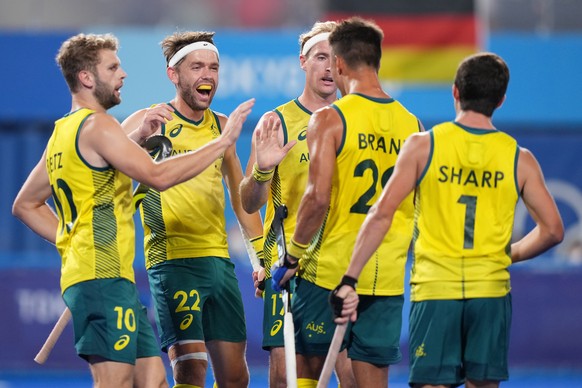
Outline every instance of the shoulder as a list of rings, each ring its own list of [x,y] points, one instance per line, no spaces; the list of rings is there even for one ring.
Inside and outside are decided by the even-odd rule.
[[[226,114],[209,109],[209,111],[212,117],[215,117],[218,121],[222,129],[225,126],[228,120],[228,116]]]
[[[146,113],[149,108],[145,108],[137,111],[136,111],[129,116],[122,122],[122,126],[125,127],[129,125],[133,126],[136,123],[138,123],[142,121]]]
[[[101,129],[106,130],[111,127],[118,128],[120,127],[120,123],[115,117],[108,113],[104,112],[95,112],[88,116],[85,122],[84,128],[98,127]]]
[[[312,114],[310,121],[310,126],[315,126],[328,125],[336,127],[337,126],[343,126],[343,123],[340,111],[332,104],[332,105],[327,106],[319,109]]]
[[[418,132],[412,134],[406,139],[405,144],[408,148],[418,149],[421,148],[430,147],[432,140],[432,135],[431,131],[424,131]]]

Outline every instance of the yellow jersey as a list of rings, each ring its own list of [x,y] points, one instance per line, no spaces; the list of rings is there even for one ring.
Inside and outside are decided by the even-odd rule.
[[[508,267],[511,263],[510,244],[515,208],[519,195],[516,172],[519,149],[516,141],[511,136],[496,130],[483,130],[466,127],[454,122],[447,122],[436,126],[431,131],[431,156],[417,185],[414,248],[414,260],[411,273],[411,300],[418,301],[433,299],[460,299],[505,296],[510,290]]]
[[[229,258],[225,217],[225,196],[223,184],[222,165],[223,155],[196,177],[162,192],[150,189],[141,204],[141,217],[144,230],[144,238],[146,269],[171,259],[194,258],[212,256]],[[172,141],[172,155],[188,153],[194,151],[221,135],[220,120],[212,110],[206,108],[203,118],[197,122],[188,119],[175,110],[172,114],[173,118],[164,125],[161,132]]]
[[[264,248],[265,271],[267,279],[271,277],[270,269],[274,261],[278,260],[275,232],[271,228],[276,209],[279,205],[284,204],[288,207],[288,215],[284,222],[285,237],[289,238],[293,235],[296,223],[297,211],[306,187],[309,169],[309,154],[306,139],[307,126],[312,113],[300,103],[297,98],[278,107],[274,111],[279,116],[284,137],[284,145],[293,140],[298,141],[276,168],[272,179],[265,211],[264,232],[265,239]]]
[[[93,167],[79,154],[78,143],[79,134],[85,121],[95,111],[83,108],[73,112],[56,121],[54,130],[48,142],[46,150],[46,166],[52,191],[53,199],[58,215],[59,223],[56,239],[56,247],[62,259],[61,276],[61,287],[62,293],[69,287],[80,282],[97,279],[121,277],[134,282],[133,262],[135,251],[135,229],[133,220],[132,197],[131,192],[132,184],[131,179],[110,166],[106,167]]]
[[[412,134],[420,130],[418,119],[392,98],[374,98],[359,94],[348,94],[333,104],[344,124],[342,144],[337,152],[329,210],[322,225],[303,257],[299,276],[326,289],[332,289],[337,285],[348,266],[358,232],[371,206],[376,202],[393,171],[398,154],[406,139]],[[403,202],[395,214],[391,230],[384,238],[380,246],[364,268],[358,282],[358,293],[364,295],[400,295],[404,293],[404,269],[413,229],[413,196],[411,193]]]

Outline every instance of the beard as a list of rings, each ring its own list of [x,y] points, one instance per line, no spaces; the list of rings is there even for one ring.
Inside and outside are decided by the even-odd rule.
[[[199,111],[207,109],[212,101],[213,97],[212,93],[208,102],[198,102],[195,96],[191,86],[179,80],[178,85],[178,89],[181,97],[184,101],[191,109],[195,111]]]
[[[100,105],[106,110],[107,110],[121,103],[121,99],[117,96],[116,96],[112,89],[108,85],[103,82],[97,77],[95,86],[94,95]]]

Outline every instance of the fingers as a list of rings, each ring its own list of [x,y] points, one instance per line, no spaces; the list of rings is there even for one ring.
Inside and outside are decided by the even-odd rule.
[[[242,129],[243,124],[250,113],[255,102],[254,97],[242,103],[233,111],[228,119],[226,127],[222,133],[222,137],[227,140],[229,145],[232,145],[238,138]]]
[[[331,307],[337,309],[334,313],[337,317],[333,320],[338,324],[346,323],[349,321],[355,321],[357,317],[357,308],[359,301],[357,293],[351,287],[344,285],[339,287],[332,297],[333,302]]]
[[[289,150],[297,144],[297,140],[291,140],[283,147],[283,151],[286,155],[289,151]]]
[[[147,109],[144,118],[144,122],[152,123],[156,123],[159,125],[173,119],[172,114],[174,110],[170,105],[166,104],[159,104],[155,106]]]

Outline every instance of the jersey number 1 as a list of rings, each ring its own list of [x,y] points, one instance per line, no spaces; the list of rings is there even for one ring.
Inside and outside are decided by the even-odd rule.
[[[474,237],[475,219],[476,211],[477,197],[475,196],[461,195],[456,203],[465,204],[466,208],[464,224],[464,249],[474,249]]]

